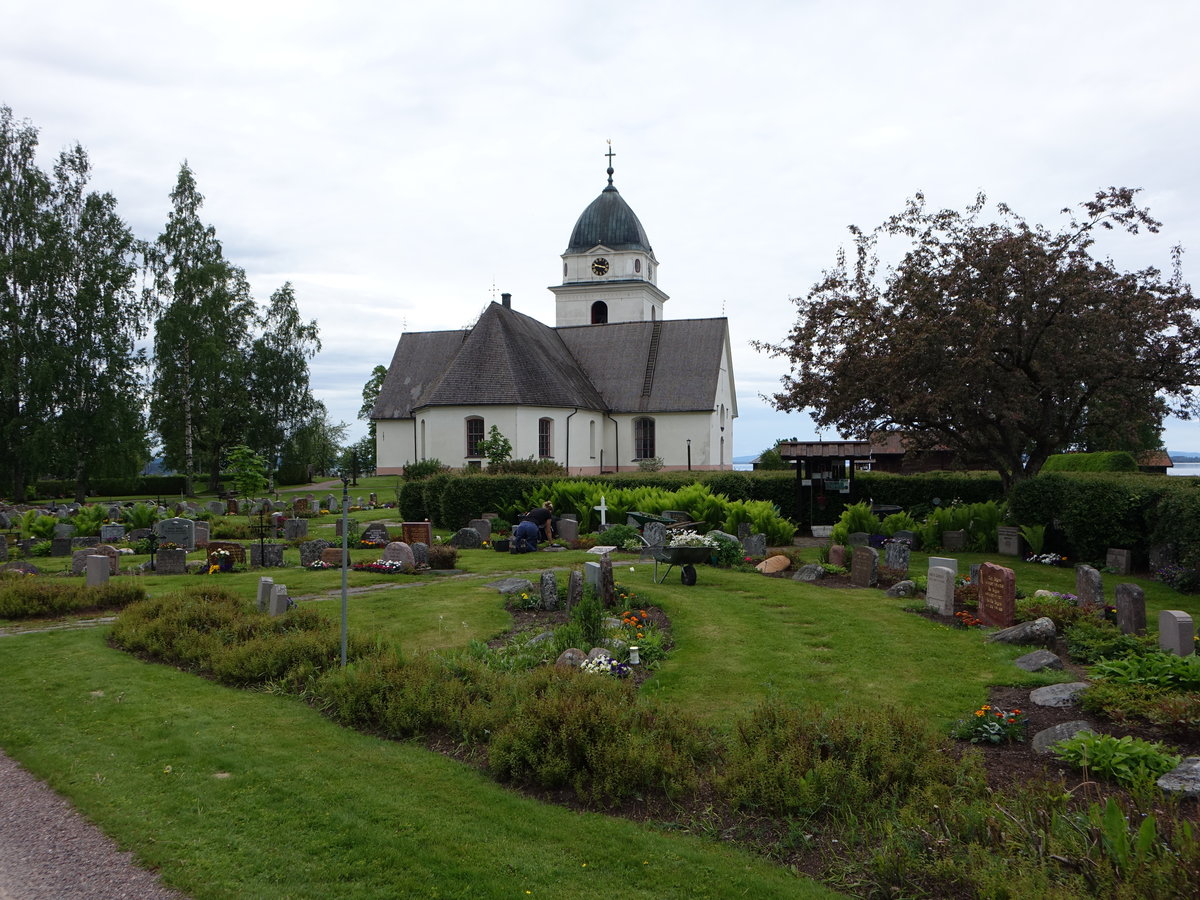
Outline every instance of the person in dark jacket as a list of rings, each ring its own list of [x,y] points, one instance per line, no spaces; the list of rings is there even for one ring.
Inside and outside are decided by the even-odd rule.
[[[532,510],[524,516],[525,521],[532,522],[536,527],[539,533],[537,538],[539,542],[544,539],[548,542],[553,542],[553,506],[550,501],[546,501],[539,507]]]

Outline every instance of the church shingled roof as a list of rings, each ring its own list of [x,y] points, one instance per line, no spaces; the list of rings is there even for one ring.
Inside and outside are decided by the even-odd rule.
[[[583,253],[598,245],[603,245],[612,250],[638,250],[651,253],[652,249],[644,228],[633,211],[615,188],[610,183],[593,202],[581,214],[572,231],[566,253]]]

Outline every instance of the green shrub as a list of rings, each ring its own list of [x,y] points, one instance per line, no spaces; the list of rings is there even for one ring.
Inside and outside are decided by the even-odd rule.
[[[956,722],[951,728],[951,737],[973,743],[985,743],[998,744],[1013,741],[1024,741],[1028,725],[1027,717],[1024,712],[1018,709],[1007,710],[993,707],[989,704],[985,704],[968,716]]]
[[[447,470],[440,460],[433,458],[409,463],[403,467],[401,477],[406,481],[414,481],[428,478]]]
[[[570,621],[579,628],[584,643],[580,645],[580,649],[587,650],[594,646],[600,645],[606,636],[605,630],[602,624],[603,620],[606,616],[606,612],[598,594],[593,588],[584,591],[583,596],[571,612]]]
[[[1042,472],[1061,472],[1065,471],[1084,472],[1138,472],[1137,461],[1132,454],[1126,451],[1106,451],[1102,452],[1055,454],[1050,456],[1042,467]]]
[[[897,531],[906,530],[916,533],[919,527],[919,523],[910,515],[906,511],[889,515],[882,520],[881,525],[881,533],[888,537],[892,537]]]
[[[868,501],[878,504],[897,505],[912,513],[915,508],[932,507],[951,504],[955,500],[962,504],[978,503],[1003,500],[1004,494],[999,475],[992,472],[936,472],[907,475],[871,471],[856,473],[851,482],[851,500],[855,502]]]
[[[604,545],[623,547],[626,543],[632,541],[636,542],[638,547],[645,546],[636,528],[632,526],[623,524],[611,525],[599,536]]]
[[[1079,606],[1074,595],[1051,592],[1049,596],[1044,595],[1019,598],[1015,604],[1015,621],[1020,622],[1032,621],[1043,617],[1050,618],[1059,632],[1084,618],[1095,618],[1095,610]]]
[[[880,533],[881,525],[879,518],[872,513],[870,502],[863,501],[845,507],[838,522],[834,525],[831,535],[831,543],[846,545],[850,534],[861,532],[869,535]]]
[[[1065,628],[1063,634],[1070,654],[1073,659],[1086,663],[1094,663],[1102,660],[1123,657],[1131,654],[1148,652],[1157,649],[1157,641],[1153,637],[1123,634],[1115,624],[1093,617],[1084,617]],[[1021,601],[1016,605],[1021,609]]]
[[[13,619],[58,616],[84,611],[121,609],[130,604],[145,599],[145,589],[139,585],[115,582],[91,587],[81,584],[64,584],[23,576],[0,579],[0,618]]]
[[[1158,687],[1181,691],[1200,691],[1200,658],[1193,654],[1186,658],[1163,652],[1148,652],[1143,654],[1098,661],[1090,670],[1091,677],[1117,683]]]
[[[1137,787],[1151,784],[1159,777],[1179,765],[1181,757],[1172,753],[1163,745],[1128,736],[1120,738],[1084,731],[1054,745],[1053,750],[1057,758],[1087,772],[1091,775],[1112,779],[1126,786]]]
[[[454,569],[457,561],[458,551],[456,547],[446,544],[433,544],[429,548],[428,556],[430,569],[449,570]]]
[[[1081,706],[1087,711],[1099,714],[1114,721],[1121,722],[1131,719],[1142,719],[1152,724],[1184,730],[1200,727],[1200,692],[1175,690],[1165,687],[1104,681],[1098,681],[1090,686],[1081,697]]]
[[[901,800],[928,785],[954,783],[960,779],[960,768],[949,753],[943,752],[943,742],[914,717],[896,709],[835,710],[791,707],[769,698],[734,723],[723,774],[717,787],[731,805],[763,814],[809,817],[851,815],[866,819],[871,811]]]
[[[27,551],[30,557],[49,557],[53,548],[51,540],[45,540],[32,544]]]
[[[490,463],[485,473],[495,475],[532,475],[544,477],[561,477],[567,474],[566,468],[555,460],[547,458],[536,458],[530,457],[521,459],[509,459],[502,462]]]

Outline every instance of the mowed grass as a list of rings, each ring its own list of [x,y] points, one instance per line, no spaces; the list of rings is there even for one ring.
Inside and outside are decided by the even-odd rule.
[[[0,668],[6,703],[0,704],[0,746],[61,793],[147,866],[160,869],[167,883],[197,898],[567,897],[616,894],[632,897],[834,897],[819,886],[729,847],[596,814],[583,814],[539,803],[497,786],[472,769],[415,746],[387,742],[336,727],[294,698],[231,690],[162,666],[150,665],[106,647],[99,630],[4,637]]]

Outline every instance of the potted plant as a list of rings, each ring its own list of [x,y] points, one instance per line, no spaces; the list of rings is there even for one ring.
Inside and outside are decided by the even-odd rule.
[[[509,552],[511,546],[510,541],[511,528],[510,524],[499,519],[491,519],[491,529],[492,545],[495,551],[505,553]]]

